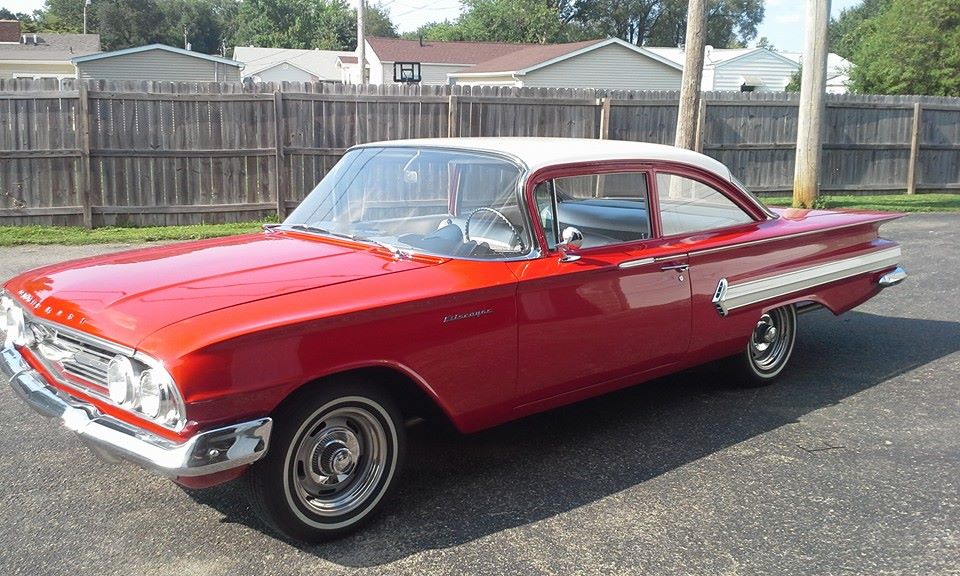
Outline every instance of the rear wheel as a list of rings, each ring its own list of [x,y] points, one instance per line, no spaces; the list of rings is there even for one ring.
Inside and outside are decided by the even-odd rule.
[[[797,314],[794,305],[788,305],[765,312],[759,319],[748,341],[744,353],[732,359],[743,377],[743,383],[748,386],[762,386],[773,382],[785,368],[791,356],[796,341]]]
[[[268,454],[246,473],[250,501],[271,526],[287,536],[303,541],[314,542],[340,536],[356,528],[373,516],[395,483],[404,455],[405,432],[399,412],[391,398],[376,387],[363,383],[330,384],[291,402],[278,412],[275,419],[276,425]]]

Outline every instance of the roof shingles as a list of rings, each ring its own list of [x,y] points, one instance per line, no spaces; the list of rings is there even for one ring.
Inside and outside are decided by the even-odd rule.
[[[526,45],[515,51],[506,55],[484,61],[464,71],[471,74],[478,73],[511,72],[519,71],[577,51],[603,41],[601,40],[590,40],[574,43],[534,45]]]
[[[371,37],[366,40],[382,62],[414,62],[438,64],[461,64],[467,66],[473,65],[516,52],[521,49],[538,45],[526,44],[481,42],[466,42],[446,41],[438,42],[387,38]]]
[[[63,61],[69,61],[73,58],[100,52],[100,36],[96,34],[57,34],[40,32],[35,35],[32,33],[27,35],[27,42],[15,44],[0,44],[0,60]],[[34,35],[37,39],[34,44]]]

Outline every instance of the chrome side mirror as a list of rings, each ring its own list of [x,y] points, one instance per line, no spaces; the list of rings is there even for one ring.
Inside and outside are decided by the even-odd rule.
[[[581,231],[574,227],[565,227],[561,234],[561,242],[557,247],[560,251],[562,255],[560,259],[561,262],[572,262],[580,259],[579,255],[569,253],[581,248],[583,243],[583,235]]]

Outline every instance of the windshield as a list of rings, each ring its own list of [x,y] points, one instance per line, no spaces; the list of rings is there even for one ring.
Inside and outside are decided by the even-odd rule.
[[[450,257],[493,259],[523,256],[530,251],[532,241],[518,202],[521,167],[497,156],[467,151],[392,147],[370,148],[349,150],[282,225],[318,234],[346,237],[359,241],[384,245],[400,254],[407,251]]]

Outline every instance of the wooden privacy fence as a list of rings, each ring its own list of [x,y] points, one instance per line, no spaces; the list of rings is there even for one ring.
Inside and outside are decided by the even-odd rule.
[[[59,86],[42,81],[0,81],[0,224],[152,225],[250,220],[290,212],[351,145],[378,140],[454,136],[541,136],[603,138],[665,143],[673,143],[679,93],[437,86],[418,87],[311,84],[205,84],[96,81]],[[960,190],[960,98],[828,96],[821,189],[825,193],[936,190]],[[725,164],[752,189],[762,194],[784,194],[792,190],[797,114],[797,96],[783,93],[707,93],[699,112],[697,147]]]

